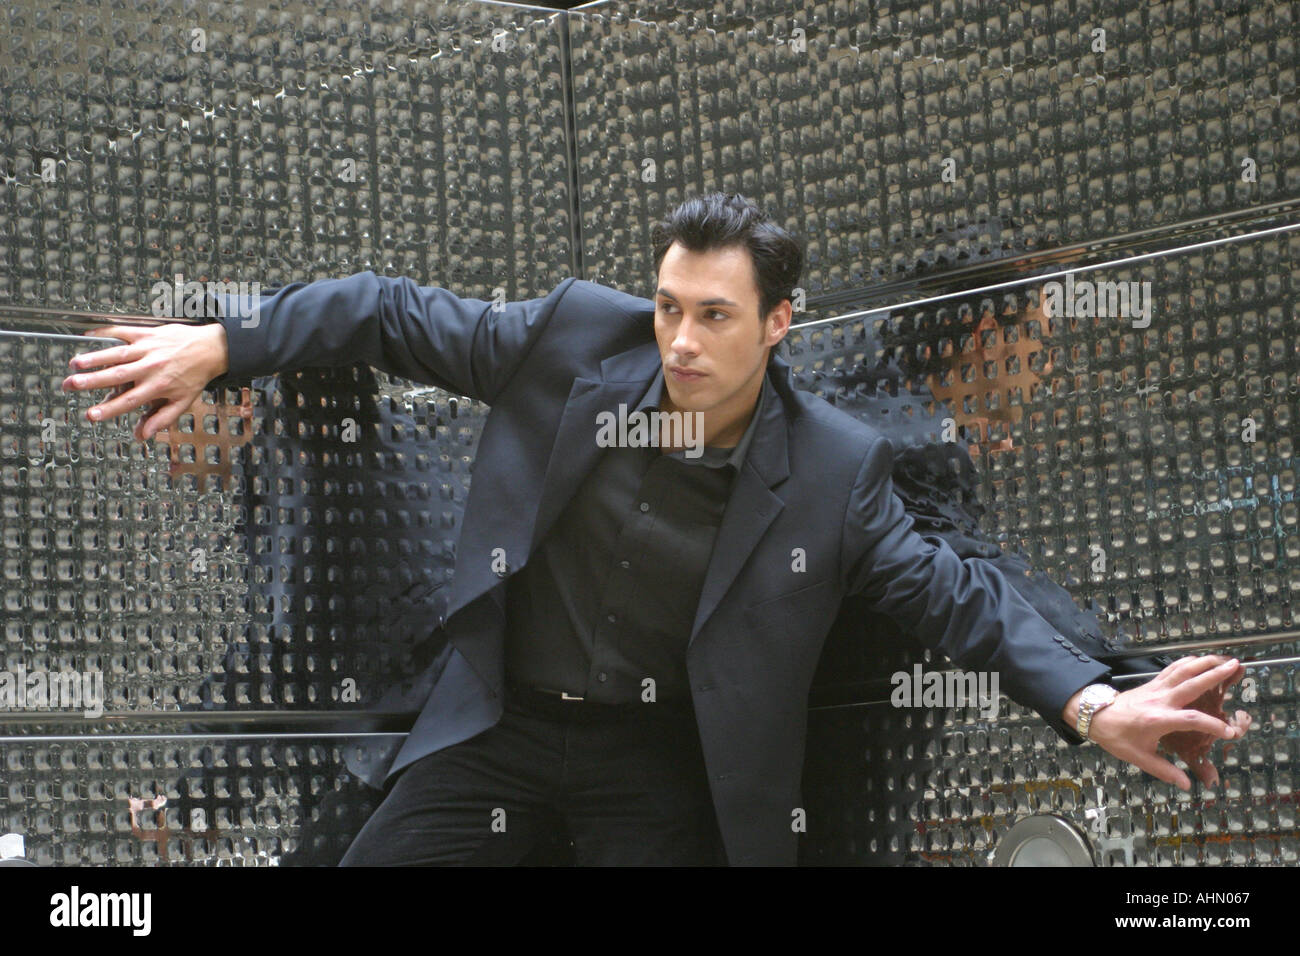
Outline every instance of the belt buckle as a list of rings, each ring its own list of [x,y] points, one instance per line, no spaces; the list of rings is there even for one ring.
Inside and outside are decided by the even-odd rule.
[[[585,697],[570,695],[564,691],[551,688],[541,687],[531,687],[530,690],[535,693],[539,693],[548,697],[555,698],[564,701],[573,701],[580,702],[585,700]]]

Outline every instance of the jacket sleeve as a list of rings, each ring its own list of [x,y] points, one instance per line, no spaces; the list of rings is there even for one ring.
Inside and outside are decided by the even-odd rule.
[[[1014,700],[1036,711],[1059,735],[1072,744],[1082,743],[1082,738],[1060,718],[1069,697],[1090,683],[1104,682],[1111,669],[1089,657],[1047,623],[991,563],[974,558],[962,559],[941,539],[928,540],[917,533],[892,485],[894,450],[890,440],[881,436],[866,450],[846,505],[841,559],[847,594],[861,595],[926,646],[941,653],[963,669],[997,673],[999,688]]]
[[[241,302],[238,296],[218,296],[216,307],[228,338],[229,371],[208,384],[212,387],[224,387],[256,377],[308,367],[342,366],[361,361],[383,371],[492,404],[549,321],[558,302],[574,280],[568,277],[542,298],[502,303],[459,297],[438,286],[419,286],[412,279],[384,277],[368,271],[343,278],[291,283]]]

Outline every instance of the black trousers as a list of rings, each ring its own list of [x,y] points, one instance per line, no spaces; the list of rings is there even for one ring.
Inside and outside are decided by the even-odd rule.
[[[351,844],[340,865],[510,865],[533,862],[529,852],[556,839],[555,826],[562,825],[576,865],[726,865],[726,858],[718,831],[693,711],[659,714],[652,703],[641,716],[612,720],[566,720],[508,697],[501,721],[483,733],[413,762],[393,780],[386,797]]]

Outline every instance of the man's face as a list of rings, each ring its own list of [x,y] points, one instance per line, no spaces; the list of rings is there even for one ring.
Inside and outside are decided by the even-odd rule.
[[[750,254],[744,247],[733,247],[701,253],[693,252],[674,242],[661,261],[655,298],[655,332],[664,369],[665,385],[673,407],[685,411],[713,412],[723,421],[747,411],[757,397],[766,366],[767,350],[781,340],[789,326],[792,307],[787,299],[774,308],[764,321],[759,322],[759,295]]]

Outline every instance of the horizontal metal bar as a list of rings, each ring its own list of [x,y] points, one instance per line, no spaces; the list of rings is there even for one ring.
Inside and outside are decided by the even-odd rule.
[[[1251,240],[1300,229],[1300,223],[1292,223],[1283,226],[1208,240],[1184,246],[1139,254],[1119,259],[1081,265],[1066,269],[1025,277],[1017,278],[982,286],[905,301],[901,301],[790,326],[790,331],[800,330],[816,326],[842,322],[901,309],[910,309],[955,298],[963,298],[1018,286],[1045,281],[1075,273],[1123,267],[1148,259],[1175,255],[1231,243]]]
[[[1290,665],[1300,663],[1300,656],[1293,657],[1255,660],[1241,662],[1247,670],[1260,667]],[[1145,680],[1156,676],[1161,672],[1145,672],[1128,674],[1114,675],[1107,679],[1111,681],[1124,680]]]
[[[1032,251],[1002,258],[992,258],[962,266],[885,281],[871,286],[845,289],[809,297],[807,304],[810,310],[834,309],[845,303],[918,293],[926,289],[1006,275],[1012,276],[1047,267],[1057,262],[1080,262],[1092,269],[1113,265],[1115,261],[1084,261],[1093,256],[1120,255],[1127,249],[1146,249],[1157,255],[1168,255],[1170,244],[1182,243],[1191,237],[1233,228],[1246,228],[1278,221],[1300,211],[1300,198],[1292,198],[1242,210],[1214,213],[1166,226],[1159,226]]]
[[[877,700],[810,706],[809,711],[821,711],[893,704],[890,699]],[[1300,656],[1284,658],[1266,659],[1242,662],[1246,669],[1250,669],[1268,666],[1280,666],[1296,664],[1300,664]],[[1161,672],[1145,672],[1131,674],[1113,675],[1108,681],[1125,680],[1145,680],[1153,678]],[[978,707],[978,702],[970,704]]]
[[[290,723],[334,725],[350,721],[370,723],[389,721],[413,721],[418,715],[418,711],[398,712],[363,711],[299,711],[295,712],[277,711],[157,711],[106,711],[99,717],[87,718],[79,711],[0,711],[0,723],[53,723],[76,722],[92,719],[98,722],[245,724]]]
[[[77,335],[28,331],[20,331],[0,329],[0,340],[9,339],[39,339],[71,344],[84,347],[95,342],[112,343],[124,342],[123,340],[111,337],[89,337],[82,335]]]
[[[1109,653],[1106,660],[1151,656],[1158,654],[1214,650],[1236,646],[1284,644],[1300,640],[1300,631],[1284,631],[1260,635],[1247,635],[1165,644],[1133,647]],[[851,694],[855,691],[862,693],[870,693],[892,681],[887,676],[868,680],[812,688],[814,696],[825,696],[832,693]],[[960,668],[948,666],[936,673],[961,672]],[[838,705],[813,705],[810,710],[822,709],[826,707],[843,706]],[[1155,672],[1143,672],[1145,676],[1154,676]]]
[[[0,320],[27,321],[37,321],[50,324],[71,324],[89,327],[100,327],[108,325],[132,325],[153,326],[178,323],[196,325],[207,324],[204,320],[191,317],[163,317],[134,313],[109,313],[60,309],[46,307],[24,306],[8,303],[0,303]]]
[[[406,737],[408,732],[272,732],[252,734],[123,734],[0,736],[0,743],[48,743],[55,742],[150,741],[235,740],[263,741],[282,739],[349,739],[379,737]]]
[[[1247,635],[1206,639],[1157,645],[1145,645],[1138,647],[1127,647],[1110,655],[1115,658],[1141,657],[1156,654],[1175,652],[1205,650],[1234,646],[1246,646],[1264,644],[1285,643],[1300,640],[1300,631],[1293,630],[1267,634]]]
[[[194,740],[234,740],[397,737],[407,736],[409,731],[317,731],[279,732],[275,731],[250,734],[218,733],[134,734],[84,734],[0,736],[1,743],[73,741]],[[335,723],[363,716],[359,715],[300,714],[296,715],[263,712],[255,717],[260,721],[295,720],[310,717]],[[825,711],[891,704],[891,699],[885,699],[810,706],[808,711]],[[1300,656],[1243,661],[1245,669],[1300,664]],[[158,717],[185,718],[184,723],[196,722],[189,713],[149,715],[116,712],[111,717],[124,720],[153,721]],[[50,723],[49,717],[61,718],[58,722],[84,721],[90,719],[71,714],[34,715],[26,717],[32,723]],[[1110,681],[1149,680],[1161,672],[1142,672],[1129,674],[1112,675]],[[398,720],[413,720],[416,715],[412,713],[389,712],[364,716]],[[251,722],[255,715],[246,713],[238,715],[240,722]],[[0,717],[0,722],[14,722],[13,717]],[[228,722],[224,719],[208,719],[208,723]],[[106,714],[97,721],[111,716]]]

